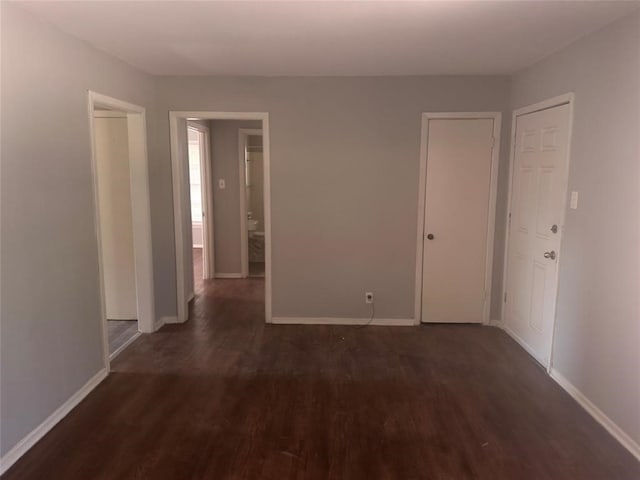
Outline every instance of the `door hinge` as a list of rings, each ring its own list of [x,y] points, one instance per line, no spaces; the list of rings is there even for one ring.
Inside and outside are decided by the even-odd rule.
[[[504,303],[508,302],[507,301],[507,292],[505,292],[504,295]]]
[[[511,212],[509,212],[508,215],[508,226],[510,229],[511,225]]]

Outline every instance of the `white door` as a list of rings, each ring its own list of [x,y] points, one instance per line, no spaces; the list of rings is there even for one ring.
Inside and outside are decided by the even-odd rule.
[[[531,354],[544,365],[548,365],[550,356],[556,303],[558,258],[562,231],[563,212],[565,208],[568,170],[569,104],[519,116],[516,121],[511,208],[509,226],[509,243],[506,290],[505,318],[506,326]]]
[[[429,119],[428,132],[423,260],[422,322],[445,322],[478,323],[483,322],[485,305],[488,299],[485,291],[489,213],[490,203],[494,119]]]

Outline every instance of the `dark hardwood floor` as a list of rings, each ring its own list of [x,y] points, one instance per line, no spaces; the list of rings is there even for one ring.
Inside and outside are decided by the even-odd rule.
[[[186,324],[164,326],[158,333],[141,336],[113,362],[113,373],[2,477],[7,480],[32,479],[215,479],[397,479],[630,480],[640,478],[640,464],[566,394],[519,346],[498,329],[478,326],[358,327],[267,325],[263,324],[263,279],[205,281]]]

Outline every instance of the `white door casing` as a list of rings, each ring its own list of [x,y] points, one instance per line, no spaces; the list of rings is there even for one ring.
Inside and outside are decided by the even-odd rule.
[[[489,295],[491,278],[491,254],[493,247],[493,226],[495,198],[494,180],[497,167],[497,157],[494,153],[496,130],[499,126],[499,116],[480,115],[460,118],[429,118],[427,127],[426,168],[426,191],[424,215],[422,281],[422,300],[421,321],[426,322],[482,323],[488,320]]]
[[[567,192],[570,135],[571,105],[567,103],[515,116],[511,195],[508,228],[508,243],[505,282],[504,326],[533,357],[546,367],[550,367],[555,315],[558,278],[558,268]]]
[[[169,115],[172,173],[173,203],[176,262],[176,287],[177,315],[174,322],[181,323],[188,319],[188,303],[191,297],[187,291],[193,277],[191,247],[191,226],[188,221],[190,217],[189,211],[190,207],[188,192],[188,177],[184,167],[186,140],[186,124],[187,118],[197,118],[205,120],[258,120],[262,122],[263,140],[264,186],[264,206],[265,254],[265,323],[272,323],[271,235],[270,155],[269,124],[269,114],[265,112],[226,112],[204,111],[170,111]]]

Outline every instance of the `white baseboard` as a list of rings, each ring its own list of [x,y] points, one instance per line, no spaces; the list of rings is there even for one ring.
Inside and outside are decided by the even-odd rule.
[[[549,370],[549,374],[553,380],[557,383],[573,398],[624,447],[640,461],[640,445],[636,442],[627,434],[612,420],[594,404],[579,390],[567,379],[552,366]],[[501,327],[504,331],[520,345],[535,359],[537,359],[527,344],[507,326],[501,322],[495,324]]]
[[[86,383],[56,410],[38,426],[28,434],[0,459],[0,475],[4,474],[14,463],[32,447],[60,421],[75,407],[97,386],[108,376],[108,368],[103,368]]]
[[[183,323],[178,320],[177,316],[164,316],[166,317],[161,317],[158,321],[159,326],[158,328],[166,324],[172,324]]]
[[[548,369],[548,366],[543,360],[539,359],[535,351],[519,336],[510,328],[505,324],[501,324],[500,327],[514,340],[535,360],[546,369]]]
[[[216,273],[214,278],[225,279],[237,279],[244,278],[242,274],[240,273]]]
[[[312,325],[367,325],[371,319],[367,318],[312,317],[272,317],[271,323],[276,324],[289,324]],[[416,326],[414,319],[400,318],[391,319],[375,318],[369,324],[375,326]]]
[[[637,443],[627,434],[612,420],[594,404],[579,390],[567,379],[559,372],[555,369],[551,367],[550,376],[573,398],[599,423],[621,444],[633,455],[640,461],[640,445]]]
[[[112,353],[108,356],[110,361],[114,359],[141,335],[141,332],[138,331],[129,339],[117,349]]]
[[[114,315],[107,315],[107,321],[112,321],[110,320],[119,321],[137,321],[137,313],[132,313],[134,314]]]
[[[499,328],[504,329],[504,327],[502,321],[499,319],[490,319],[488,325],[490,326],[494,326]]]

